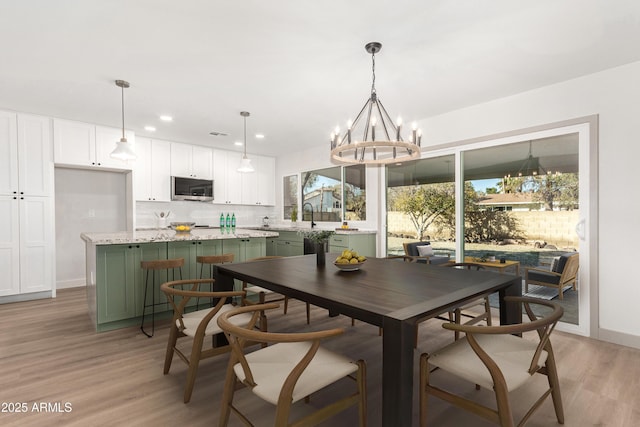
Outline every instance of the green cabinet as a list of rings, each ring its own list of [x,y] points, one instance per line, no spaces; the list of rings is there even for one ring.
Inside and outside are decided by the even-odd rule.
[[[87,297],[89,304],[89,314],[96,323],[97,330],[102,331],[139,324],[142,315],[146,277],[140,265],[140,261],[147,261],[180,258],[186,259],[181,276],[185,279],[200,277],[200,265],[195,261],[198,255],[217,255],[230,252],[235,254],[234,262],[241,262],[249,259],[266,255],[266,238],[235,238],[194,241],[188,240],[181,241],[125,244],[90,245],[91,253],[87,252]],[[151,303],[151,294],[155,292],[154,303],[159,304],[155,308],[156,315],[170,315],[171,308],[160,288],[161,284],[169,280],[181,279],[176,271],[176,278],[162,270],[156,271],[153,283],[149,288],[147,301]],[[206,270],[206,278],[210,270]]]
[[[335,234],[330,237],[329,242],[329,252],[335,253],[339,253],[346,249],[358,251],[358,254],[370,257],[376,257],[376,243],[375,239],[376,235],[373,233],[368,234]]]
[[[242,262],[252,258],[261,257],[266,255],[266,240],[263,236],[262,238],[247,238],[227,239],[223,240],[222,248],[224,253],[234,253],[234,262]]]
[[[144,295],[144,276],[140,267],[140,262],[145,260],[166,259],[166,243],[146,243],[142,244],[130,244],[98,246],[96,250],[96,275],[97,323],[102,324],[127,319],[141,315]],[[165,301],[158,288],[156,295],[156,302]],[[164,278],[157,274],[155,286],[159,287]]]
[[[199,278],[202,266],[196,262],[197,256],[220,255],[223,253],[223,240],[198,240],[196,241],[175,241],[167,243],[167,256],[169,259],[178,258],[185,258],[185,265],[183,269],[183,278]],[[202,273],[205,278],[210,277],[208,266],[204,266]]]
[[[278,231],[279,237],[269,239],[267,247],[267,255],[290,256],[303,255],[304,251],[303,246],[303,236],[293,231]]]

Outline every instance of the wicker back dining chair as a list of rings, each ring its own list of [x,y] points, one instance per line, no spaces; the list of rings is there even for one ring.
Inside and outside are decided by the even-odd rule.
[[[274,425],[279,427],[293,425],[316,425],[356,404],[359,410],[359,426],[366,426],[366,370],[364,361],[360,360],[356,362],[320,346],[321,340],[342,335],[343,329],[336,329],[296,333],[273,333],[254,330],[261,311],[277,308],[278,304],[260,304],[236,308],[224,313],[218,318],[218,324],[225,334],[233,350],[229,361],[222,399],[219,426],[227,426],[232,410],[246,425],[252,425],[233,400],[236,389],[242,385],[248,388],[258,397],[276,406]],[[290,418],[292,405],[301,400],[309,401],[310,395],[321,390],[330,385],[347,377],[356,381],[357,386],[355,392],[348,394],[321,408],[292,422]],[[246,342],[263,342],[271,345],[249,353],[245,353]],[[234,317],[252,314],[252,320],[242,326],[234,321]]]
[[[431,354],[422,354],[420,360],[420,426],[427,426],[427,401],[429,396],[437,397],[505,427],[514,425],[509,393],[529,383],[535,373],[547,376],[548,387],[523,417],[517,425],[522,426],[551,394],[557,420],[561,424],[565,423],[557,370],[550,336],[563,312],[562,307],[552,302],[540,299],[523,297],[505,297],[505,301],[520,304],[526,312],[530,321],[526,323],[496,326],[479,326],[450,323],[443,324],[444,328],[465,333],[464,337]],[[467,397],[455,394],[431,383],[431,377],[440,372],[450,374],[493,392],[495,396],[497,409],[485,406]],[[536,340],[522,337],[524,333],[536,331]],[[536,311],[544,315],[534,313],[533,306],[537,306]]]

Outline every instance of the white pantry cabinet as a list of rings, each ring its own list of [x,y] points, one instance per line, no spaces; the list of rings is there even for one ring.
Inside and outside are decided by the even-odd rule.
[[[168,202],[171,200],[170,189],[171,184],[170,177],[171,160],[170,153],[171,142],[139,137],[136,140],[136,151],[137,157],[134,168],[134,186],[135,199],[141,201],[159,201]]]
[[[58,119],[53,119],[54,137],[54,162],[59,165],[76,166],[90,168],[119,169],[126,170],[132,169],[131,163],[110,157],[110,153],[116,148],[116,142],[122,138],[122,130],[117,128],[105,127],[87,123]],[[135,134],[126,130],[125,135],[129,143],[133,144],[135,149]]]
[[[5,280],[0,282],[0,297],[41,292],[48,292],[47,296],[51,296],[54,281],[53,200],[53,164],[51,156],[51,125],[50,118],[0,111],[0,173],[2,177],[0,188],[0,220],[4,226],[0,228],[0,269],[4,274]]]
[[[200,179],[212,179],[213,149],[206,147],[180,143],[171,143],[171,176],[190,177]]]

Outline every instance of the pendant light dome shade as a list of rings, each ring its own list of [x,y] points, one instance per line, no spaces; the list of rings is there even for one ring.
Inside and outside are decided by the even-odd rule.
[[[125,161],[131,160],[135,160],[137,157],[134,151],[132,144],[128,143],[128,142],[125,136],[124,108],[124,89],[130,87],[129,83],[123,80],[116,80],[115,84],[122,89],[122,136],[120,140],[116,142],[116,148],[111,152],[110,157]]]
[[[251,160],[247,157],[246,150],[247,141],[246,136],[246,118],[251,114],[249,112],[243,111],[239,113],[244,118],[244,151],[242,159],[239,167],[236,171],[243,173],[249,173],[256,172],[251,163]]]

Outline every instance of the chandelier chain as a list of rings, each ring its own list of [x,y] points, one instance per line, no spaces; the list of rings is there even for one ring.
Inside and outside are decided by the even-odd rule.
[[[375,52],[372,52],[372,82],[371,93],[374,94],[376,93],[375,84],[376,77],[375,72]]]

